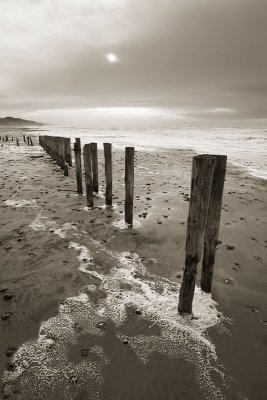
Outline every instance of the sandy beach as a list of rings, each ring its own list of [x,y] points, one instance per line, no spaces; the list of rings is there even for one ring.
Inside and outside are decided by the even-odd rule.
[[[76,195],[75,168],[71,168],[69,177],[64,177],[61,171],[38,144],[38,138],[33,136],[34,146],[28,146],[20,141],[23,133],[19,133],[20,147],[15,146],[16,141],[0,142],[1,187],[0,198],[1,235],[0,240],[0,312],[1,316],[0,363],[3,398],[26,400],[101,399],[153,400],[198,399],[244,399],[259,400],[267,397],[267,292],[266,180],[247,175],[235,166],[228,163],[224,192],[220,232],[220,242],[217,249],[215,271],[211,296],[196,288],[193,309],[193,319],[178,316],[177,309],[179,288],[182,281],[185,252],[186,225],[190,192],[190,181],[193,150],[163,149],[136,152],[134,203],[134,227],[130,229],[124,226],[124,151],[113,149],[113,174],[114,178],[113,207],[104,207],[104,166],[102,146],[99,151],[99,172],[100,192],[95,197],[95,206],[93,210],[87,208],[85,196]]]

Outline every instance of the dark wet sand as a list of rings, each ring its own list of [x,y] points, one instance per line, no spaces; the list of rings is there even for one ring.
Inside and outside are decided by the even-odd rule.
[[[56,225],[45,231],[35,231],[30,226],[39,214],[60,226],[70,222],[78,231],[72,231],[82,245],[87,245],[85,233],[112,251],[133,251],[138,253],[148,271],[156,275],[163,276],[181,283],[184,263],[184,252],[192,155],[191,151],[138,152],[136,156],[135,191],[135,220],[141,224],[132,229],[122,231],[111,224],[118,219],[123,218],[124,159],[122,151],[114,150],[114,204],[118,206],[114,210],[102,208],[104,201],[101,197],[95,198],[96,209],[87,211],[82,209],[85,205],[85,197],[76,196],[75,173],[73,168],[70,177],[63,177],[61,172],[50,159],[39,148],[35,139],[36,146],[16,148],[14,142],[4,143],[0,150],[1,155],[0,208],[1,227],[0,248],[0,314],[12,313],[6,320],[1,320],[0,359],[1,375],[8,366],[9,358],[5,354],[9,348],[9,355],[23,343],[38,336],[40,323],[57,314],[60,302],[70,296],[75,296],[83,286],[93,283],[93,279],[78,269],[77,252],[69,248],[69,239],[54,234]],[[220,238],[221,242],[218,246],[212,296],[218,304],[218,310],[231,319],[233,323],[227,324],[228,334],[214,328],[209,329],[209,335],[215,345],[218,357],[232,378],[237,389],[250,399],[257,400],[267,398],[267,297],[266,288],[267,276],[266,255],[267,251],[266,218],[266,181],[247,176],[235,167],[228,165],[224,194]],[[180,358],[171,360],[161,354],[153,353],[148,364],[141,364],[133,352],[114,337],[114,330],[111,325],[108,334],[97,339],[81,335],[76,345],[69,349],[70,360],[78,363],[82,349],[100,344],[109,358],[116,361],[104,367],[103,399],[161,400],[170,399],[197,399],[206,398],[194,378],[194,366]],[[126,336],[135,333],[150,334],[146,324],[133,313],[121,329]],[[93,250],[98,270],[109,271],[117,262],[98,249]],[[35,200],[36,209],[31,205],[24,207],[7,206],[3,201],[16,199]],[[103,170],[103,155],[100,151],[100,183],[104,183]],[[73,398],[86,399],[91,398],[86,389]],[[59,392],[56,397],[46,397],[60,399],[65,397]],[[31,158],[37,152],[45,157]],[[21,398],[16,393],[9,398]],[[232,394],[227,394],[229,399],[234,398]]]

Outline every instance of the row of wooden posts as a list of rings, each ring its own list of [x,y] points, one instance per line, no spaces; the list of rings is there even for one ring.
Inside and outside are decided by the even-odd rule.
[[[205,293],[210,293],[211,289],[215,259],[215,255],[218,239],[223,191],[227,159],[225,155],[209,155],[205,154],[193,157],[189,211],[187,222],[186,249],[184,274],[179,296],[178,310],[180,314],[191,314],[196,280],[197,267],[202,257],[201,288]],[[84,144],[83,151],[85,178],[85,184],[88,207],[93,207],[93,193],[98,191],[98,166],[97,143]],[[64,165],[72,166],[70,139],[47,136],[40,136],[39,141],[41,145],[54,160],[64,169]],[[133,219],[134,160],[134,147],[125,147],[125,222],[132,227]],[[104,143],[106,190],[105,196],[107,205],[112,205],[112,144]],[[76,172],[77,190],[79,194],[83,194],[81,152],[81,144],[80,139],[76,137],[74,145]]]
[[[27,136],[23,134],[23,141],[28,144],[28,145],[33,146],[33,142],[31,137],[29,136],[25,137]],[[4,141],[8,142],[9,140],[9,136],[7,135],[3,136],[1,136],[0,139],[2,141]],[[15,139],[16,141],[16,145],[19,146],[19,139],[17,136]],[[11,141],[15,140],[14,139],[12,135],[11,137]]]
[[[87,206],[93,209],[94,203],[94,193],[98,193],[99,189],[98,178],[98,152],[97,143],[84,144],[83,151],[84,171]],[[57,163],[64,171],[64,175],[68,176],[68,167],[72,166],[71,147],[71,142],[69,138],[48,136],[39,136],[39,143],[45,150]],[[134,182],[134,147],[125,147],[125,221],[131,228],[133,224],[133,204]],[[105,197],[105,205],[112,206],[113,175],[112,172],[112,147],[111,143],[104,143],[105,175],[106,184]],[[74,143],[75,165],[76,171],[77,193],[83,195],[82,161],[82,157],[81,142],[80,138],[76,138]]]

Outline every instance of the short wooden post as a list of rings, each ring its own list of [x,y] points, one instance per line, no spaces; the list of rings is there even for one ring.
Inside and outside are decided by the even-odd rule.
[[[183,276],[183,281],[180,289],[179,298],[178,310],[180,314],[192,314],[192,305],[195,287],[195,283],[197,271],[197,266],[201,258],[204,234],[207,216],[208,207],[215,161],[215,158],[206,155],[194,156],[193,161],[191,183],[191,191],[187,224],[186,251],[184,275]]]
[[[23,133],[23,141],[26,143],[25,133],[24,135]]]
[[[133,223],[133,204],[134,182],[134,147],[126,147],[125,150],[125,222],[132,227]]]
[[[31,146],[33,146],[33,142],[31,136],[30,138],[30,142]]]
[[[84,162],[85,176],[85,182],[87,201],[87,206],[91,208],[93,208],[93,187],[92,166],[92,161],[91,144],[85,144],[84,148],[83,149]]]
[[[30,145],[29,140],[29,136],[27,136],[27,145]]]
[[[19,140],[20,139],[16,138],[16,145],[19,146]]]
[[[64,175],[64,176],[68,176],[69,174],[69,168],[67,163],[65,161],[63,169]]]
[[[104,148],[105,168],[106,189],[105,195],[105,199],[106,205],[112,205],[112,147],[111,143],[105,143],[103,144]]]
[[[75,159],[76,171],[77,189],[78,194],[82,195],[83,193],[82,181],[81,162],[81,143],[80,138],[75,138],[76,142],[74,144]]]
[[[218,241],[222,202],[225,174],[226,170],[227,156],[223,155],[213,155],[215,158],[215,163],[209,203],[204,241],[204,247],[202,263],[201,284],[201,289],[207,293],[211,293],[211,289],[215,260],[215,255],[217,243]]]
[[[93,188],[94,192],[98,193],[99,188],[98,181],[98,160],[97,147],[97,143],[91,143],[91,147],[92,163],[93,181]]]

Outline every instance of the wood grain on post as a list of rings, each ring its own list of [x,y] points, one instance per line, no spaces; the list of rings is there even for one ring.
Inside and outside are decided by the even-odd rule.
[[[72,162],[71,145],[71,139],[69,138],[64,138],[64,147],[65,155],[65,159],[69,166],[72,166]]]
[[[178,310],[180,314],[192,314],[192,305],[194,293],[197,270],[197,266],[201,258],[204,234],[207,216],[208,207],[213,175],[215,160],[215,158],[207,155],[193,156],[193,161],[191,183],[191,189],[188,218],[187,223],[186,249],[185,266],[183,277],[183,281],[180,289],[179,298]]]
[[[74,144],[75,159],[76,171],[77,189],[78,194],[83,194],[82,180],[81,163],[81,145],[80,138],[76,138],[75,140],[76,140]]]
[[[91,143],[91,147],[92,163],[93,181],[93,188],[94,192],[98,193],[99,188],[98,183],[98,160],[97,147],[97,143]]]
[[[134,147],[126,147],[125,150],[125,222],[131,226],[132,228],[133,222],[133,204],[134,182]]]
[[[105,143],[103,144],[104,148],[105,168],[106,189],[105,195],[105,199],[106,205],[112,205],[112,147],[111,143]]]
[[[212,155],[215,159],[215,163],[208,209],[206,227],[204,239],[204,247],[202,263],[201,282],[201,289],[207,293],[211,293],[211,289],[215,260],[215,254],[218,241],[221,212],[225,173],[226,171],[227,156],[223,155]]]
[[[93,187],[92,166],[92,159],[91,148],[91,144],[85,144],[84,148],[83,149],[84,162],[85,176],[85,182],[87,201],[87,205],[88,207],[93,208]]]

